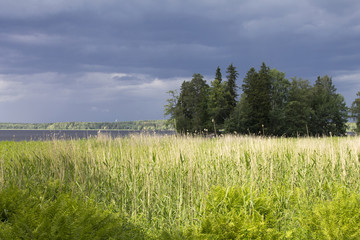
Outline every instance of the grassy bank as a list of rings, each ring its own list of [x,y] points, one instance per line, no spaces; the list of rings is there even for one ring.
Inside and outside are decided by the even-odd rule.
[[[68,238],[81,239],[76,233],[87,233],[86,229],[95,229],[100,237],[150,239],[232,239],[240,238],[279,239],[325,239],[356,239],[360,237],[360,155],[360,138],[306,138],[292,139],[278,138],[228,137],[213,139],[167,136],[136,136],[114,139],[101,136],[96,139],[68,141],[28,142],[0,142],[0,210],[1,214],[0,231],[3,237],[15,237],[19,234],[41,238],[41,233],[67,234]],[[18,229],[26,229],[22,234]],[[10,199],[22,199],[17,202]]]
[[[172,126],[167,125],[167,120],[140,120],[138,121],[131,121],[109,122],[67,122],[45,123],[0,123],[0,129],[3,130],[51,130],[100,130],[104,129],[109,130],[119,130],[138,131],[161,130],[174,130]]]

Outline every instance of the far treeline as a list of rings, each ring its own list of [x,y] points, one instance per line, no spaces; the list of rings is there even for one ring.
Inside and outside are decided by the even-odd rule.
[[[168,130],[174,130],[166,124],[166,120],[142,120],[140,121],[133,121],[111,122],[68,122],[46,123],[0,123],[0,129],[9,129],[44,130],[101,130],[99,129],[108,130],[141,131]]]
[[[168,103],[165,107],[165,115],[170,116],[169,122],[173,123],[177,132],[185,134],[203,134],[216,132],[277,136],[302,136],[345,135],[348,117],[354,117],[357,121],[357,129],[360,129],[360,98],[355,99],[351,109],[347,108],[344,97],[336,92],[337,90],[333,84],[331,77],[327,76],[318,77],[313,85],[307,80],[295,77],[288,80],[283,72],[270,68],[263,62],[258,72],[254,67],[248,71],[241,86],[242,94],[238,96],[238,87],[236,83],[238,72],[232,64],[227,67],[226,74],[227,80],[223,81],[220,66],[216,70],[215,77],[209,86],[202,75],[198,73],[194,74],[192,80],[183,82],[180,89],[180,94],[176,91],[168,91],[171,96],[167,101]]]

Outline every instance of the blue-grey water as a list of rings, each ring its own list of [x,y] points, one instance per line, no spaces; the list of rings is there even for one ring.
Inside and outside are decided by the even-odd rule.
[[[52,140],[56,139],[59,140],[66,139],[64,140],[75,139],[82,139],[86,138],[97,137],[100,131],[96,130],[0,130],[0,141],[43,141]],[[105,134],[114,138],[119,137],[123,137],[131,135],[147,134],[152,135],[173,135],[176,133],[172,131],[133,131],[111,130],[101,130],[99,134]]]

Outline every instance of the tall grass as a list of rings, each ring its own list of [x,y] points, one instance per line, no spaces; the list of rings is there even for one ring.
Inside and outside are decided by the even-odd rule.
[[[40,192],[45,195],[50,191],[57,193],[65,192],[81,198],[85,201],[90,200],[101,206],[114,212],[122,213],[134,223],[143,226],[150,232],[158,232],[162,230],[191,228],[206,235],[215,231],[214,222],[220,215],[224,217],[244,214],[251,217],[254,212],[261,213],[258,221],[264,221],[280,231],[284,231],[285,236],[293,236],[286,229],[309,226],[296,219],[301,214],[313,215],[313,209],[337,198],[339,190],[352,194],[360,194],[360,138],[271,138],[226,136],[221,138],[211,139],[187,137],[142,135],[113,139],[106,136],[86,140],[34,142],[0,142],[0,189],[11,186]],[[270,216],[268,210],[274,215],[275,222],[271,223],[265,221],[265,216]],[[243,207],[240,214],[236,209],[239,204]]]

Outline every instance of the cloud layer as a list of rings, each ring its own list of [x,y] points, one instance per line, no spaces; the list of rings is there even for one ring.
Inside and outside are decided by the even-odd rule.
[[[127,1],[105,0],[79,0],[67,1],[23,0],[15,1],[5,0],[0,2],[0,112],[0,121],[30,122],[59,121],[102,121],[148,119],[161,119],[163,106],[166,102],[166,91],[177,88],[182,80],[190,78],[193,73],[199,72],[211,79],[218,65],[224,70],[232,62],[238,69],[242,79],[251,66],[257,67],[264,61],[271,67],[286,72],[288,78],[295,76],[316,80],[316,76],[327,74],[332,76],[336,86],[350,104],[360,87],[358,83],[360,72],[360,14],[360,2],[355,0],[339,1],[311,0],[297,1],[272,0],[246,1],[227,0],[223,1],[203,0],[196,1],[160,0],[139,0]]]

